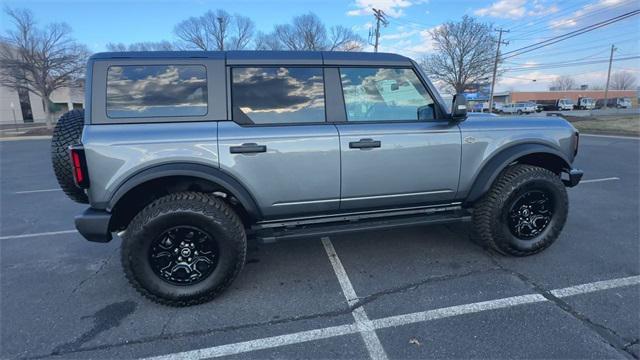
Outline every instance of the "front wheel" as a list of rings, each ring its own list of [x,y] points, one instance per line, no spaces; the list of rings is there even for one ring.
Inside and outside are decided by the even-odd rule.
[[[246,236],[242,222],[230,207],[220,199],[206,194],[191,192],[184,192],[167,195],[155,201],[143,209],[132,221],[123,235],[122,256],[122,264],[128,279],[135,289],[153,301],[172,306],[186,306],[207,302],[225,290],[237,276],[244,265],[246,256]]]
[[[566,221],[568,212],[568,199],[565,187],[558,175],[546,169],[528,165],[515,165],[506,169],[498,178],[489,191],[474,207],[473,222],[474,236],[486,245],[501,253],[516,256],[525,256],[535,254],[549,247],[558,237]]]

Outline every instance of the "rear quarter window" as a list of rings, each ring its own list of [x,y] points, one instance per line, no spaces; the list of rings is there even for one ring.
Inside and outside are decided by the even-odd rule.
[[[106,111],[108,118],[182,117],[207,115],[207,104],[208,95],[206,67],[202,65],[121,65],[123,66],[109,66],[107,73]]]

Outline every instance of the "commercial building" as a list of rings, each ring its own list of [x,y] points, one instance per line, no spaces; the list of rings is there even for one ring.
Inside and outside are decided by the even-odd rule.
[[[497,93],[494,94],[494,102],[501,103],[511,103],[531,101],[535,102],[565,99],[571,99],[575,104],[581,96],[596,99],[604,99],[605,94],[605,90],[567,90],[565,91],[513,91]],[[633,107],[638,107],[638,90],[608,90],[608,99],[617,98],[626,98],[630,99]]]
[[[5,124],[37,122],[45,122],[44,104],[42,98],[30,92],[22,91],[0,86],[0,124]],[[53,115],[55,119],[68,110],[76,108],[83,108],[84,104],[84,91],[82,87],[72,88],[66,87],[55,90],[51,97]]]

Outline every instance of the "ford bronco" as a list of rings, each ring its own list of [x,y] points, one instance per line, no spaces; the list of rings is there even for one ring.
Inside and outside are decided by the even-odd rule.
[[[228,287],[244,266],[248,237],[265,241],[426,224],[472,221],[472,238],[504,255],[527,256],[547,248],[556,240],[567,219],[568,201],[565,187],[577,185],[583,173],[571,166],[578,149],[579,132],[562,118],[467,116],[465,96],[455,95],[451,112],[428,79],[428,75],[411,59],[395,54],[374,53],[230,51],[226,52],[130,52],[94,54],[89,60],[86,82],[86,110],[74,110],[59,118],[52,141],[52,163],[60,186],[71,199],[90,206],[75,219],[76,228],[88,241],[109,242],[115,232],[122,240],[121,260],[127,278],[140,293],[155,301],[172,306],[185,306],[209,301]]]

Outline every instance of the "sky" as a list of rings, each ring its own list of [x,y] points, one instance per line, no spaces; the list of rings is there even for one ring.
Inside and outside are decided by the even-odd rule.
[[[15,8],[26,8],[32,11],[40,25],[55,22],[64,22],[72,27],[74,38],[87,45],[92,52],[104,51],[107,43],[127,43],[168,40],[174,41],[173,28],[180,21],[218,8],[249,17],[255,22],[257,30],[269,32],[275,24],[287,23],[296,15],[312,12],[319,16],[327,26],[340,25],[351,28],[365,39],[374,23],[372,8],[382,9],[386,13],[389,24],[381,29],[380,51],[399,53],[418,60],[434,51],[429,31],[448,21],[458,21],[465,15],[474,16],[480,21],[509,30],[503,37],[509,43],[502,48],[507,52],[608,19],[633,10],[640,9],[640,1],[636,0],[335,0],[310,1],[278,0],[264,1],[252,0],[214,1],[194,0],[168,1],[160,0],[106,1],[85,0],[63,1],[3,0],[3,5]],[[611,45],[616,44],[614,59],[640,55],[640,15],[543,48],[505,60],[503,67],[504,72],[496,86],[496,91],[513,90],[547,90],[551,81],[559,75],[571,75],[579,83],[604,87]],[[640,82],[640,59],[614,61],[613,71],[627,70],[634,73]],[[11,25],[4,12],[0,18],[0,31],[5,32]],[[591,64],[566,66],[566,61],[578,61]]]

